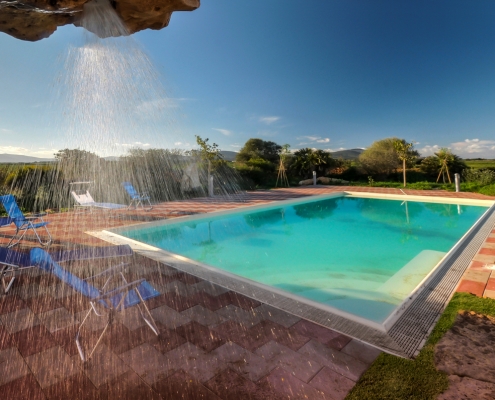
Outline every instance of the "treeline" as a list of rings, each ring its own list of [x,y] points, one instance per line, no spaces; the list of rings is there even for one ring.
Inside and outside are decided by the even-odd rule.
[[[441,149],[432,156],[421,157],[412,144],[403,139],[391,138],[376,141],[354,161],[333,158],[328,151],[306,148],[291,152],[289,146],[256,138],[249,139],[237,154],[234,163],[223,160],[218,145],[196,136],[198,150],[140,149],[135,147],[116,161],[108,161],[91,152],[78,149],[64,149],[55,154],[56,163],[43,165],[0,165],[0,193],[13,193],[25,211],[37,211],[49,209],[64,210],[72,205],[70,193],[71,188],[85,190],[89,185],[69,185],[78,181],[91,181],[90,192],[96,201],[111,202],[125,204],[130,201],[122,187],[122,182],[130,181],[138,191],[148,193],[155,202],[177,200],[195,197],[203,197],[209,194],[208,177],[213,177],[215,195],[232,196],[245,189],[274,188],[282,169],[290,185],[297,185],[299,181],[311,178],[314,170],[318,177],[333,178],[332,185],[340,181],[344,183],[389,186],[409,185],[416,188],[429,189],[452,182],[454,173],[461,173],[464,191],[474,191],[495,196],[495,171],[491,169],[469,169],[462,159],[447,149]],[[184,186],[185,171],[193,171],[199,184],[192,187]],[[278,185],[284,186],[279,178]]]

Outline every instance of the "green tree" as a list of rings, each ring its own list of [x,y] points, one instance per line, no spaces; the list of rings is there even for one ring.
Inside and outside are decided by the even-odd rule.
[[[236,157],[236,161],[241,162],[246,162],[254,158],[261,158],[275,164],[277,164],[279,160],[279,155],[283,147],[272,141],[265,141],[261,139],[256,138],[252,138],[247,141],[243,147],[239,152]]]
[[[438,178],[438,176],[442,176],[441,169],[443,161],[437,156],[439,152],[441,157],[443,156],[442,152],[440,151],[432,156],[425,157],[421,162],[419,166],[420,170],[428,175],[433,178]],[[449,172],[456,173],[461,173],[468,168],[464,161],[456,154],[450,153],[452,155],[447,157],[448,159],[448,166]]]
[[[363,169],[370,174],[389,174],[398,168],[400,161],[394,146],[394,142],[401,140],[395,137],[391,138],[388,138],[376,141],[359,155],[359,161]]]
[[[215,143],[210,144],[208,138],[204,139],[197,135],[195,135],[196,141],[200,149],[198,150],[190,150],[188,153],[189,155],[198,157],[208,164],[208,173],[210,173],[214,170],[221,166],[225,165],[225,161],[222,156],[219,146]]]
[[[303,148],[293,153],[293,161],[291,166],[301,177],[311,177],[312,171],[316,171],[320,173],[324,173],[326,169],[333,167],[333,160],[330,153],[320,149],[316,150],[309,148]]]
[[[406,188],[406,171],[407,163],[412,163],[418,156],[418,152],[414,150],[414,146],[413,142],[409,143],[402,139],[403,140],[396,140],[393,145],[398,158],[402,162],[403,174],[403,184]]]
[[[436,154],[435,152],[436,157],[437,157],[440,169],[436,182],[438,182],[441,175],[445,184],[445,175],[446,173],[450,184],[451,180],[449,172],[449,168],[452,164],[454,160],[454,156],[451,151],[447,148],[441,148]]]

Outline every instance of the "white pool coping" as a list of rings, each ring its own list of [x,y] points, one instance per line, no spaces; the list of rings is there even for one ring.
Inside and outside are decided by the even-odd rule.
[[[486,222],[488,213],[493,214],[495,201],[486,200],[449,198],[433,196],[396,195],[345,191],[272,202],[253,206],[244,206],[233,209],[152,222],[142,223],[96,232],[86,232],[103,240],[116,244],[128,244],[138,253],[171,266],[180,270],[273,306],[303,318],[307,319],[348,335],[355,337],[390,353],[402,356],[411,356],[401,349],[387,333],[402,316],[408,308],[431,283],[438,271],[443,270],[452,260],[457,250],[466,245],[465,241]],[[411,294],[400,304],[393,311],[382,324],[357,316],[335,308],[231,273],[217,268],[120,235],[121,231],[138,230],[188,221],[216,218],[231,214],[276,208],[299,203],[304,203],[343,196],[438,203],[481,206],[490,207],[449,251],[445,256],[416,287]],[[448,296],[449,301],[453,291]]]

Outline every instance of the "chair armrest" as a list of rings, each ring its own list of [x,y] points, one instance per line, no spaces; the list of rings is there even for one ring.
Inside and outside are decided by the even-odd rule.
[[[121,286],[117,288],[103,294],[93,299],[94,302],[107,299],[115,296],[122,293],[127,292],[134,289],[142,283],[146,281],[147,280],[143,278]]]

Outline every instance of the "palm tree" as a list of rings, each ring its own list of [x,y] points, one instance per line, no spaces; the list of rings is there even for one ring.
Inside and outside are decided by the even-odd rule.
[[[403,177],[404,187],[406,187],[406,166],[407,162],[411,162],[417,157],[418,153],[413,148],[414,145],[413,142],[409,143],[402,139],[403,140],[396,140],[394,143],[394,148],[398,158],[402,161],[403,165]]]
[[[438,184],[441,175],[443,177],[443,181],[445,184],[445,171],[447,174],[447,176],[450,184],[451,182],[452,184],[449,172],[449,167],[455,159],[455,158],[452,152],[447,148],[442,148],[436,153],[435,154],[438,160],[440,167],[440,171],[436,181]]]

